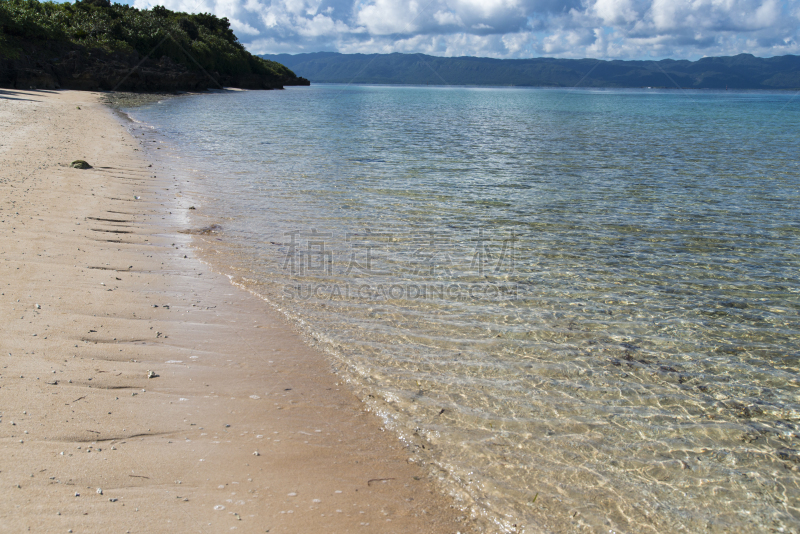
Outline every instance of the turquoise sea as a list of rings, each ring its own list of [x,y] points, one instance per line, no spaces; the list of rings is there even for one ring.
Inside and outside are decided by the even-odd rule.
[[[325,351],[333,367],[408,446],[409,456],[424,464],[486,532],[800,532],[800,100],[796,93],[319,85],[282,91],[222,92],[176,98],[130,110],[135,132],[175,168],[180,202],[197,206],[192,216],[203,257],[237,284],[269,301],[302,331],[308,342]]]

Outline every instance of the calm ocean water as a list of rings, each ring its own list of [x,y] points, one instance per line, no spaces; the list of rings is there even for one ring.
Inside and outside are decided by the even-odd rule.
[[[198,207],[193,222],[212,229],[198,240],[207,259],[234,281],[271,302],[302,329],[309,342],[326,351],[336,368],[442,483],[488,532],[800,532],[800,98],[784,93],[351,86],[330,85],[281,91],[220,93],[174,99],[131,111],[178,160],[190,182],[181,187]]]

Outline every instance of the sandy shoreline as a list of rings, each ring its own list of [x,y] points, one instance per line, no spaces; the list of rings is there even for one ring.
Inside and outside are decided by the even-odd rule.
[[[187,215],[170,192],[170,179],[156,175],[135,140],[95,92],[0,91],[1,170],[0,179],[0,326],[0,483],[4,497],[0,502],[0,531],[73,532],[385,532],[469,532],[450,499],[439,494],[423,468],[408,463],[403,447],[332,373],[322,356],[310,348],[262,301],[234,287],[196,258],[186,228]],[[95,168],[81,171],[66,166],[75,159],[86,159]]]

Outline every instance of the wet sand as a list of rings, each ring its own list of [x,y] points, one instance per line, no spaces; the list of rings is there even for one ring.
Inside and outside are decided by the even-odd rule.
[[[0,91],[0,380],[0,531],[65,532],[399,532],[453,533],[471,531],[450,498],[439,493],[425,468],[409,463],[405,448],[332,372],[323,355],[308,347],[267,304],[234,286],[197,259],[186,231],[188,218],[163,177],[158,177],[123,124],[94,92]],[[84,171],[67,166],[74,160],[84,159],[94,167]]]

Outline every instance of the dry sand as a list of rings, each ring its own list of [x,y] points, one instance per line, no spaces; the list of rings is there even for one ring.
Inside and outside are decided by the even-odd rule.
[[[448,498],[440,494],[422,468],[408,463],[404,448],[332,373],[323,356],[305,345],[265,303],[234,287],[195,258],[175,203],[122,123],[92,92],[0,91],[0,472],[0,531],[15,532],[333,532],[452,532],[469,530]],[[95,168],[84,171],[67,167],[72,160],[86,159]]]

